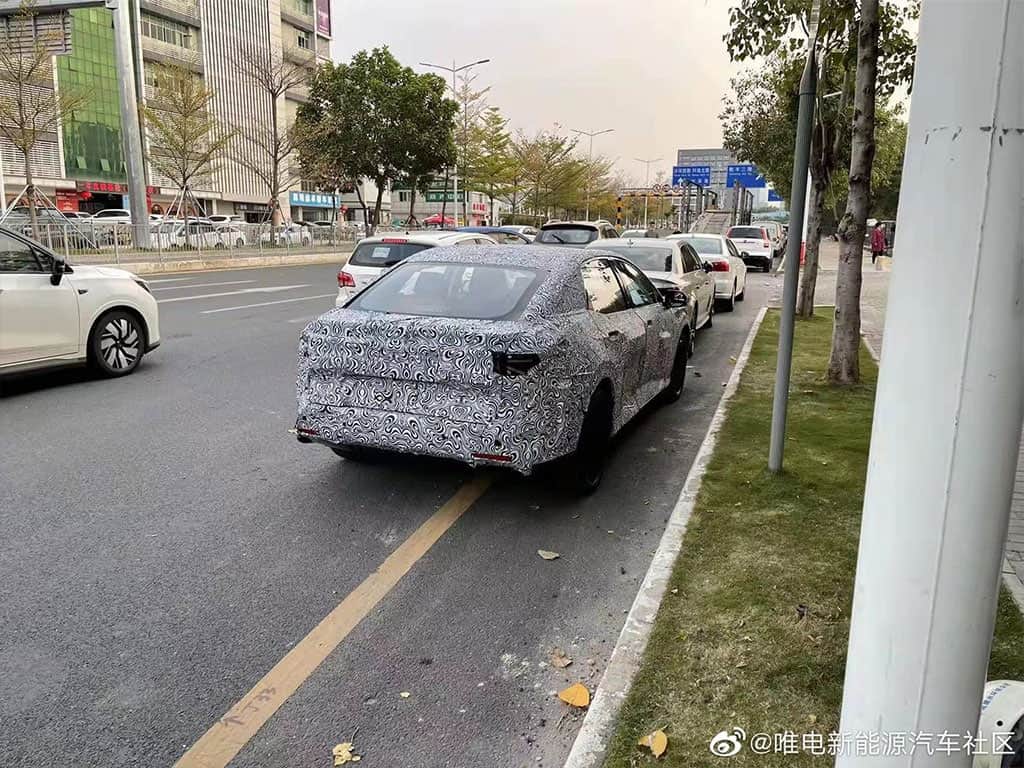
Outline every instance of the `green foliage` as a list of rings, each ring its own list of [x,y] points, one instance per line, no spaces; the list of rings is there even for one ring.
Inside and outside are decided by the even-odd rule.
[[[379,221],[383,189],[402,178],[421,177],[450,165],[455,161],[454,125],[459,106],[445,96],[445,81],[433,74],[418,74],[398,62],[387,47],[358,52],[349,63],[325,63],[317,70],[311,85],[309,102],[300,106],[296,126],[300,165],[314,177],[354,181],[360,178],[372,179],[379,190],[374,209],[373,225]]]
[[[477,123],[473,128],[464,167],[468,176],[468,185],[488,196],[491,206],[489,221],[494,222],[493,206],[496,199],[503,198],[509,194],[514,173],[511,149],[511,137],[507,129],[508,121],[495,106],[484,111]]]

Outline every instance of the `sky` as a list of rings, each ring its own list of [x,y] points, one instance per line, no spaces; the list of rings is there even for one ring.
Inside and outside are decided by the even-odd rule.
[[[721,146],[720,101],[738,67],[730,63],[722,38],[728,28],[728,0],[514,0],[498,3],[462,0],[333,0],[333,58],[346,61],[356,51],[386,44],[401,62],[421,72],[420,61],[452,65],[488,58],[492,61],[475,69],[477,87],[490,86],[489,103],[500,108],[512,127],[531,133],[561,125],[563,131],[616,129],[594,140],[594,153],[615,160],[618,169],[643,183],[645,167],[634,158],[663,159],[650,165],[651,181],[659,170],[669,175],[678,149]]]

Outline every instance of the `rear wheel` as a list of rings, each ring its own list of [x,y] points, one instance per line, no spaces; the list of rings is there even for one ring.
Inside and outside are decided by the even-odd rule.
[[[689,350],[691,342],[691,333],[687,327],[679,339],[668,386],[661,393],[661,404],[668,404],[678,401],[684,390],[686,370],[689,357]]]
[[[115,377],[126,375],[134,371],[140,362],[145,350],[145,333],[140,321],[134,316],[122,310],[114,310],[102,316],[92,329],[89,340],[89,362],[102,376]]]
[[[599,389],[591,398],[584,418],[576,451],[571,457],[568,476],[568,482],[573,491],[581,495],[587,495],[594,492],[599,486],[603,477],[604,466],[612,427],[612,400],[610,395],[605,389]]]
[[[732,294],[727,300],[723,300],[722,307],[724,311],[731,312],[735,309],[736,294],[736,290],[737,286],[735,282],[732,288]]]
[[[745,298],[745,290],[746,286],[744,281],[744,286],[742,291],[739,292],[736,296],[736,301],[743,301]]]
[[[359,462],[366,462],[371,461],[374,457],[373,452],[369,449],[358,446],[344,445],[331,446],[331,450],[338,456],[348,461]]]
[[[704,328],[709,328],[713,327],[714,303],[714,298],[712,294],[712,298],[709,303],[705,325]]]

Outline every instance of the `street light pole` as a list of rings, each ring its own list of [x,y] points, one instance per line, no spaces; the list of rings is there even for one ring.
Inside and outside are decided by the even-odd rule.
[[[458,102],[458,93],[456,85],[456,74],[478,65],[488,63],[491,59],[483,59],[458,67],[453,59],[452,67],[420,61],[420,66],[435,68],[451,73],[452,81],[451,86],[454,96]],[[453,209],[455,213],[455,226],[458,227],[458,150],[456,151],[456,162],[453,168]],[[467,105],[463,105],[463,121],[464,125],[463,138],[463,159],[465,160],[468,138],[468,117],[465,113]],[[463,214],[468,226],[467,208],[465,204]],[[468,205],[468,189],[464,193]],[[443,216],[440,224],[443,229],[444,226]]]
[[[644,227],[646,230],[648,223],[648,210],[649,188],[649,173],[650,165],[655,162],[659,162],[663,159],[659,157],[652,159],[643,159],[635,158],[636,161],[645,164],[645,180],[644,187],[645,191],[644,202]]]
[[[591,181],[592,171],[593,147],[593,141],[594,137],[614,131],[614,127],[598,131],[586,131],[574,129],[569,129],[574,133],[587,136],[589,137],[588,165],[587,174],[586,197],[586,209],[585,218],[589,220],[590,216]]]

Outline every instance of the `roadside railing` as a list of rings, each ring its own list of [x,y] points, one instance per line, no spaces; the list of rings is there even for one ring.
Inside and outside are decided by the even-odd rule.
[[[147,248],[142,232],[130,223],[86,219],[63,222],[40,222],[34,231],[29,222],[7,220],[2,225],[36,240],[57,254],[80,263],[110,263],[199,259],[217,255],[255,256],[265,252],[324,253],[352,243],[362,237],[362,231],[346,224],[323,226],[251,224],[243,223],[208,224],[190,222],[187,227],[180,221],[153,222],[149,228],[149,242]]]

